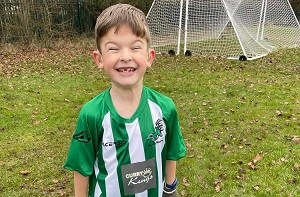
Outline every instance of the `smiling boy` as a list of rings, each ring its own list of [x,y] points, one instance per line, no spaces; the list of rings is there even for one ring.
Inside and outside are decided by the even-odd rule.
[[[106,197],[130,196],[145,197],[176,196],[177,181],[176,176],[176,161],[185,156],[186,150],[179,124],[176,108],[173,101],[169,98],[143,85],[143,78],[147,69],[151,67],[155,57],[155,51],[150,48],[150,34],[144,13],[136,8],[127,4],[116,4],[103,11],[98,18],[95,28],[97,50],[93,52],[93,58],[99,69],[104,70],[111,80],[111,86],[83,106],[79,115],[75,132],[72,139],[66,163],[64,167],[74,172],[75,197],[82,197],[89,196]]]

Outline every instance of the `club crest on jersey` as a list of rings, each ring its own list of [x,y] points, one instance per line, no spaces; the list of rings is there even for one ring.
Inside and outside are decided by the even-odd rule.
[[[165,129],[165,125],[163,121],[164,120],[158,119],[155,123],[155,130],[149,134],[147,138],[148,142],[148,147],[150,147],[158,143],[161,143],[163,140],[163,132]]]

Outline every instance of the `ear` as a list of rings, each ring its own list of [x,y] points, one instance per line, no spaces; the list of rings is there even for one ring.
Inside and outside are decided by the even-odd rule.
[[[147,67],[150,68],[154,61],[155,57],[156,54],[154,49],[149,49],[147,61]]]
[[[95,50],[95,52],[94,50],[92,54],[94,61],[99,69],[103,69],[103,62],[101,52],[100,54],[99,50]]]

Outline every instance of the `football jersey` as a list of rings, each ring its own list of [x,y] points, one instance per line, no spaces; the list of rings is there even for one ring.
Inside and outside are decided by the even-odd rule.
[[[144,86],[140,102],[138,107],[132,117],[127,119],[120,116],[114,106],[110,94],[110,89],[106,90],[85,104],[82,108],[79,115],[76,129],[73,136],[64,168],[75,171],[85,176],[89,176],[89,196],[102,197],[137,196],[138,197],[157,197],[162,196],[166,160],[178,160],[186,155],[186,149],[182,135],[174,102],[170,98]]]

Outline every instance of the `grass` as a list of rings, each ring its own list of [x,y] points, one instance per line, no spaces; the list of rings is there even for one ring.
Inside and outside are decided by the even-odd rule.
[[[300,128],[300,54],[300,49],[290,49],[279,51],[257,60],[243,62],[218,58],[196,57],[157,57],[156,61],[145,77],[145,84],[173,98],[178,108],[182,129],[188,150],[187,157],[178,162],[179,192],[182,196],[297,196],[300,192],[299,184],[300,180],[300,146],[299,142]],[[19,53],[13,50],[1,51],[0,74],[0,187],[0,196],[73,196],[72,174],[62,168],[78,113],[82,105],[109,85],[107,77],[97,69],[91,59],[90,52],[93,48],[89,43],[65,44],[58,48],[35,50]]]

